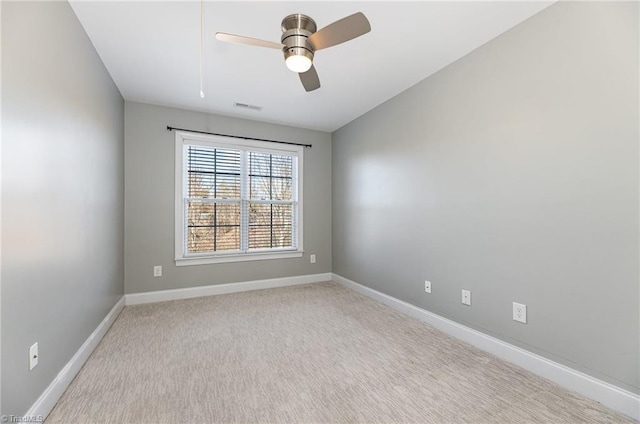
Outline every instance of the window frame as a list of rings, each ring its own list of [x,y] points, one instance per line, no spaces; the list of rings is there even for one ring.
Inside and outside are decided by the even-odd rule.
[[[300,258],[304,255],[303,242],[303,158],[304,146],[282,144],[189,132],[185,131],[175,131],[175,238],[175,262],[177,266],[197,265],[221,263],[292,258]],[[295,232],[293,236],[297,242],[295,247],[283,248],[254,249],[245,251],[194,253],[190,254],[186,253],[185,232],[186,211],[184,204],[188,181],[185,174],[187,157],[185,152],[188,145],[194,145],[212,148],[233,149],[242,151],[288,155],[297,157],[292,183],[294,187],[293,194],[293,205],[295,217]],[[241,193],[241,201],[246,200]]]

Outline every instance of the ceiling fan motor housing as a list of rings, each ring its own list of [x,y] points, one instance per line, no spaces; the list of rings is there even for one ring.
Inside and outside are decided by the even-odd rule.
[[[311,18],[302,14],[293,14],[284,18],[281,25],[283,33],[281,41],[284,46],[283,49],[285,60],[289,57],[294,55],[307,56],[312,62],[315,50],[308,37],[317,31],[317,27],[315,21]]]

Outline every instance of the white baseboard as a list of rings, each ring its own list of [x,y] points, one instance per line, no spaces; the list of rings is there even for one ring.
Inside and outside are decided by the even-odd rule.
[[[628,391],[523,349],[420,308],[360,284],[334,273],[332,280],[350,289],[380,302],[400,312],[423,321],[448,334],[554,382],[563,387],[581,394],[635,419],[640,421],[640,396]]]
[[[184,288],[140,293],[126,294],[126,305],[133,305],[199,297],[232,293],[271,288],[321,282],[332,280],[332,273],[317,274],[279,278],[233,283]]]
[[[46,418],[92,353],[111,326],[125,305],[124,295],[114,306],[103,320],[88,338],[42,394],[36,401],[25,415],[25,417],[36,417],[40,416]]]

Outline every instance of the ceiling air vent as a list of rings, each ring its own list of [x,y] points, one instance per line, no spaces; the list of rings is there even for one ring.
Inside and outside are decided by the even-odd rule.
[[[244,103],[236,102],[234,102],[234,106],[238,108],[256,111],[261,111],[262,109],[262,107],[260,106],[252,105]]]

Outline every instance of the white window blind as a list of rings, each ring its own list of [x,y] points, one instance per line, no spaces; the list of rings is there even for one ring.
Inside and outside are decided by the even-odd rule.
[[[184,200],[186,211],[186,254],[206,253],[220,251],[241,251],[240,237],[241,221],[241,151],[187,145],[187,160],[186,177],[188,185],[187,196]]]
[[[254,142],[251,146],[232,143],[236,140],[221,140],[219,136],[209,140],[198,137],[192,140],[181,134],[176,136],[178,144],[176,151],[182,157],[177,159],[181,183],[177,186],[176,201],[180,203],[181,224],[175,238],[182,244],[176,248],[176,261],[207,257],[216,258],[235,256],[237,261],[244,257],[250,259],[262,259],[250,256],[273,253],[301,252],[300,233],[299,171],[301,156],[299,149],[286,150],[269,148],[269,143]]]

